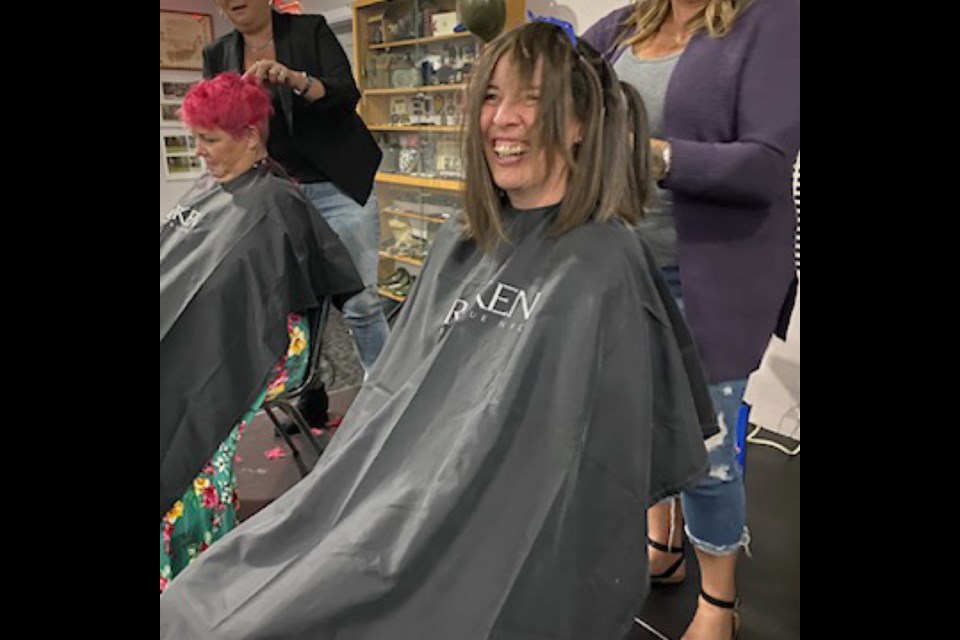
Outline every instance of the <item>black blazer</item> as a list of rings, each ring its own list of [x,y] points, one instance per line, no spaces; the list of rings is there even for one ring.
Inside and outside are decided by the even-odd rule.
[[[383,153],[355,110],[361,95],[355,83],[345,52],[322,15],[293,15],[273,12],[274,42],[278,61],[295,72],[305,71],[324,84],[328,95],[312,104],[294,95],[290,88],[280,87],[280,97],[284,118],[297,149],[343,191],[363,206],[369,198]],[[225,71],[243,72],[243,37],[238,31],[233,31],[207,46],[203,53],[203,76],[208,78]]]

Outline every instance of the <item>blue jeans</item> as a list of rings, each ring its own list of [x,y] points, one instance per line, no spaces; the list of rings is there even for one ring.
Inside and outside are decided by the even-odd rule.
[[[751,541],[746,522],[746,494],[743,473],[737,458],[736,444],[738,420],[748,381],[744,379],[724,382],[710,385],[711,397],[718,415],[718,424],[722,432],[707,442],[710,470],[709,475],[694,488],[682,494],[682,498],[687,536],[696,548],[711,555],[724,556],[736,554]],[[684,310],[679,269],[675,267],[664,267],[663,273],[680,308]]]
[[[367,372],[373,367],[389,335],[389,329],[377,292],[378,254],[380,230],[379,213],[376,196],[374,192],[363,208],[332,183],[326,182],[301,185],[303,191],[345,245],[366,287],[364,291],[350,299],[343,307],[343,317],[352,334],[361,363]]]

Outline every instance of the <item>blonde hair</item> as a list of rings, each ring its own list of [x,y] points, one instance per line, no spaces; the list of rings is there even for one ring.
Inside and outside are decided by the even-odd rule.
[[[484,151],[485,142],[479,125],[486,94],[496,66],[504,56],[509,56],[519,80],[528,85],[533,85],[538,64],[542,63],[539,108],[532,135],[537,146],[546,152],[548,176],[553,173],[555,160],[559,157],[569,172],[566,193],[549,231],[552,237],[560,236],[591,220],[604,222],[617,219],[630,223],[636,222],[641,212],[637,191],[629,173],[635,166],[627,133],[628,103],[613,72],[597,53],[583,42],[575,49],[562,29],[547,23],[533,22],[502,35],[487,45],[474,70],[467,91],[465,110],[466,126],[463,148],[466,184],[465,200],[466,216],[464,233],[486,251],[492,250],[505,236],[502,224],[502,208],[506,205],[505,195],[494,183]],[[573,153],[566,145],[566,126],[572,119],[581,125],[582,139]]]
[[[704,8],[697,12],[684,26],[692,35],[704,31],[712,37],[723,37],[731,31],[736,21],[755,0],[708,0]],[[655,36],[671,13],[671,0],[637,0],[635,9],[623,24],[625,28],[621,43],[628,46],[645,43]]]

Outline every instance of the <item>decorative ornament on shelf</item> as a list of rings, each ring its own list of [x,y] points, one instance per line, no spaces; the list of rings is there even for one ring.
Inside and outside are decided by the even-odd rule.
[[[501,33],[506,22],[506,5],[505,0],[457,0],[457,14],[461,25],[485,42],[490,42]]]

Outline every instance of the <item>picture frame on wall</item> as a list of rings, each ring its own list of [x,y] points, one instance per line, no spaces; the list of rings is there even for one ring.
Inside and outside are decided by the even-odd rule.
[[[200,80],[200,73],[179,71],[162,71],[159,84],[160,124],[161,128],[175,127],[180,128],[182,125],[178,113],[185,95],[194,84]]]
[[[207,14],[160,10],[160,69],[202,70],[202,52],[204,47],[213,40],[213,29],[212,16]]]
[[[166,177],[167,181],[183,181],[194,180],[202,174],[205,168],[202,159],[196,155],[196,141],[193,135],[185,130],[169,130],[161,132],[160,138]]]
[[[189,90],[196,82],[195,80],[191,81],[169,81],[165,80],[161,82],[161,100],[167,102],[174,102],[181,103],[186,94]]]
[[[160,103],[160,127],[182,126],[178,115],[181,103]]]

